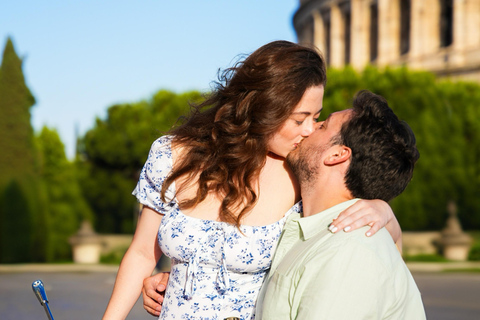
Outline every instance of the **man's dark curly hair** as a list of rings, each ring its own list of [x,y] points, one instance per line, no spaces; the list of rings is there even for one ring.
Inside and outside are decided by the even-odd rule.
[[[384,98],[371,92],[365,90],[359,92],[356,96],[353,103],[353,111],[349,120],[343,124],[339,135],[334,138],[334,142],[351,148],[352,152],[351,162],[345,177],[345,184],[354,197],[366,199],[381,199],[387,202],[399,195],[406,187],[412,178],[414,166],[419,157],[419,153],[416,147],[416,140],[413,132],[407,123],[398,119]]]

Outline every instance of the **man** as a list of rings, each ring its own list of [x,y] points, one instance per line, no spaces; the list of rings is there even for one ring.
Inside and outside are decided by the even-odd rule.
[[[340,212],[354,203],[358,198],[391,200],[402,192],[411,179],[415,162],[419,157],[413,133],[406,123],[399,121],[384,99],[367,91],[358,94],[353,103],[353,108],[331,114],[313,134],[288,155],[287,161],[299,180],[303,202],[303,215],[290,216],[272,262],[271,268],[257,302],[256,319],[424,319],[425,313],[418,288],[386,229],[380,230],[375,237],[365,237],[365,230],[360,229],[347,233],[329,233],[329,225]]]

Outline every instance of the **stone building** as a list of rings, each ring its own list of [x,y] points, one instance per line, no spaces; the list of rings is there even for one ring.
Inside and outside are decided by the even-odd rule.
[[[300,5],[294,16],[293,21],[299,43],[314,43],[323,53],[329,66],[340,67],[349,64],[360,70],[369,63],[381,67],[388,65],[397,66],[406,65],[411,68],[429,70],[441,76],[480,81],[480,0],[300,0]]]

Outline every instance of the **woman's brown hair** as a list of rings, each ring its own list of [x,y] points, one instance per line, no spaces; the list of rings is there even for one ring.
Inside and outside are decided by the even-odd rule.
[[[210,191],[223,196],[219,215],[221,220],[239,226],[242,218],[254,205],[258,196],[255,191],[259,174],[266,161],[268,140],[285,122],[308,88],[326,83],[326,72],[324,60],[315,49],[285,41],[274,41],[259,48],[244,60],[237,63],[234,67],[227,69],[221,74],[214,90],[203,103],[194,106],[194,110],[185,123],[169,132],[174,136],[173,143],[180,145],[185,152],[175,164],[173,170],[162,186],[161,198],[164,202],[166,189],[176,180],[181,177],[188,181],[193,181],[198,185],[195,197],[179,202],[180,208],[191,208],[204,200]]]

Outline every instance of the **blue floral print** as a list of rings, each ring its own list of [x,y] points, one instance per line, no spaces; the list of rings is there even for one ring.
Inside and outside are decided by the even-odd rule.
[[[158,233],[158,242],[163,253],[171,258],[171,272],[161,313],[159,319],[179,319],[212,320],[235,316],[243,320],[251,320],[255,318],[255,303],[265,275],[268,270],[287,216],[294,212],[301,212],[301,203],[295,204],[280,221],[266,226],[241,226],[240,230],[233,225],[223,222],[193,218],[182,213],[175,199],[175,186],[172,184],[166,193],[167,203],[161,201],[160,193],[163,182],[170,172],[172,167],[171,136],[164,136],[154,141],[136,187],[133,193],[140,203],[153,209],[164,215]]]

